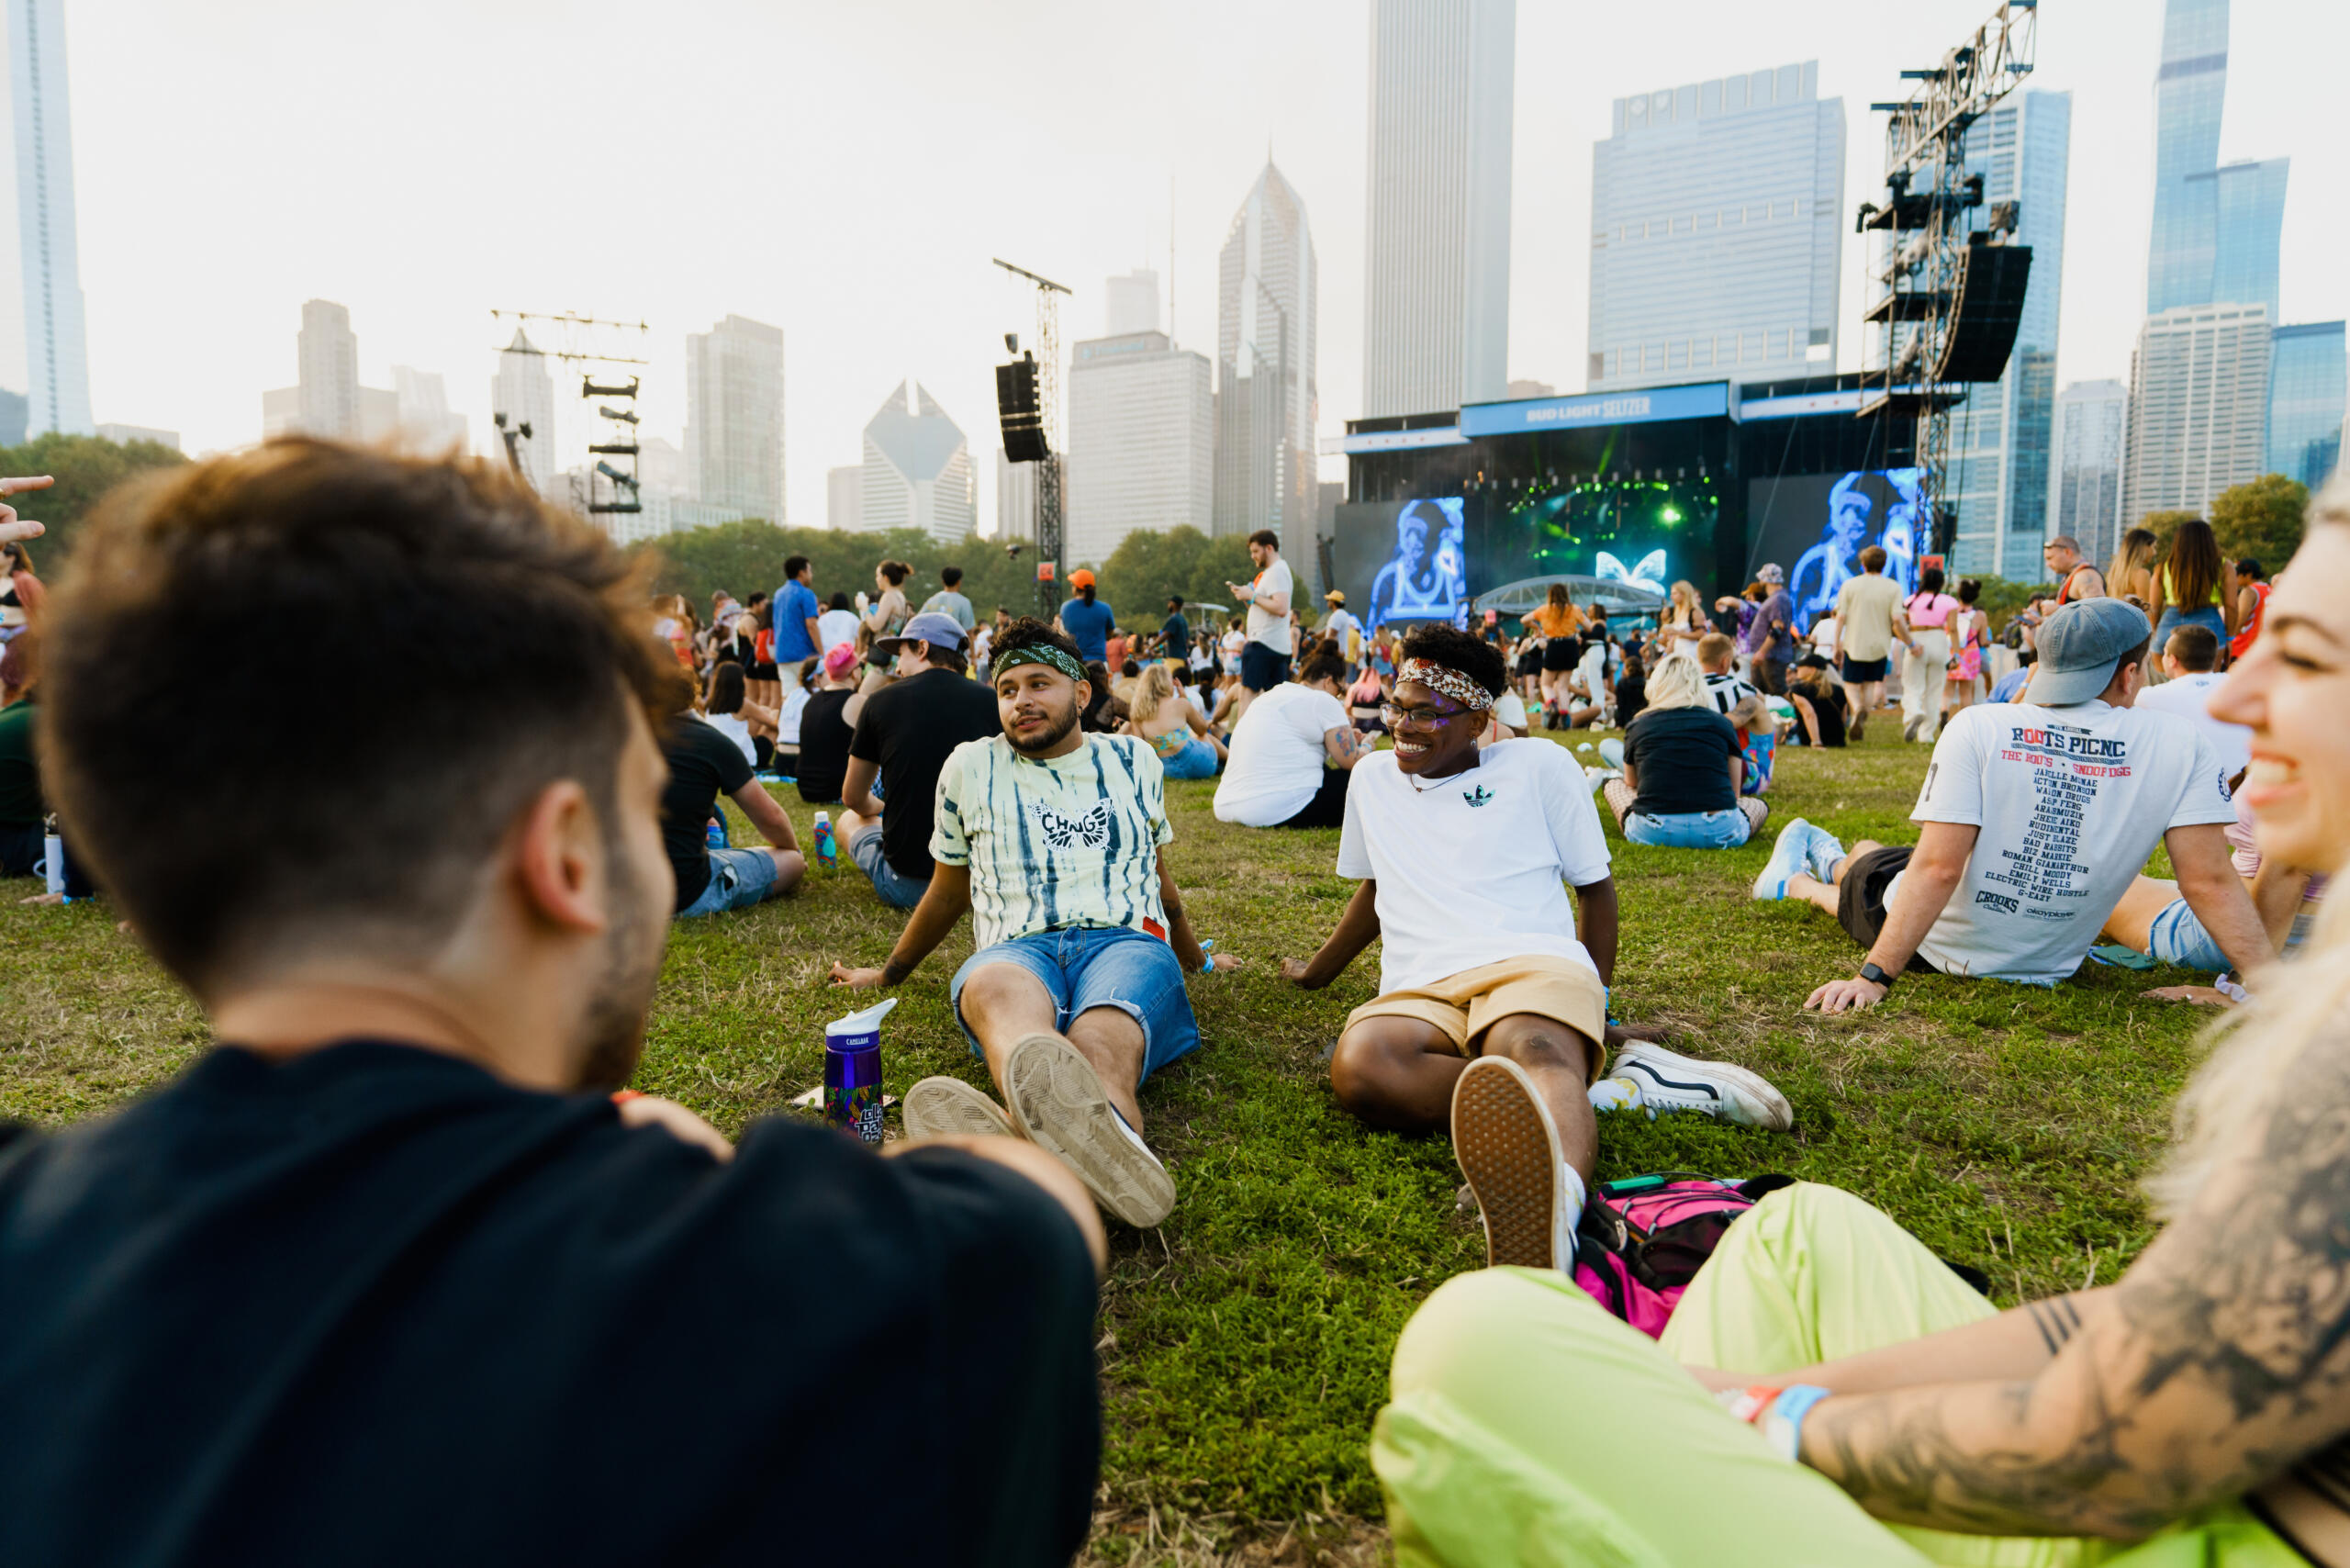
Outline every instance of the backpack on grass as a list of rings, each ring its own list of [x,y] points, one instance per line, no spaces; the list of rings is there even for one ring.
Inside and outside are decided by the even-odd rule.
[[[1736,1220],[1769,1193],[1795,1183],[1793,1177],[1773,1174],[1735,1181],[1670,1172],[1598,1183],[1589,1194],[1578,1228],[1574,1282],[1610,1313],[1653,1338],[1660,1336],[1690,1282]]]

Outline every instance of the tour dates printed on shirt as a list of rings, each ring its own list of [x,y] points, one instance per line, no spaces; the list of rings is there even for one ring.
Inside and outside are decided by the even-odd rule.
[[[2105,779],[2131,778],[2127,740],[2053,724],[2041,727],[2013,725],[1997,760],[2031,767],[2035,806],[2019,842],[1999,849],[2000,866],[1986,868],[1975,902],[1992,904],[2004,896],[1994,889],[2009,888],[2023,907],[2009,906],[2004,913],[2020,913],[2029,918],[2067,920],[2077,911],[2052,901],[2076,901],[2088,896],[2082,880],[2090,869],[2077,858],[2084,820]]]

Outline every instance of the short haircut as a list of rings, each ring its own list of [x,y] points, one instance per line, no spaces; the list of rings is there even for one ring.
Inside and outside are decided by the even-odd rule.
[[[1184,602],[1182,596],[1179,594],[1169,595],[1167,601],[1170,610],[1180,610]]]
[[[2238,576],[2256,580],[2263,578],[2266,575],[2262,564],[2256,559],[2247,557],[2237,561],[2234,565]]]
[[[2165,652],[2190,672],[2208,672],[2215,667],[2219,656],[2220,638],[2209,627],[2198,624],[2185,624],[2173,631],[2165,645]]]
[[[1703,673],[1695,660],[1684,653],[1669,653],[1648,673],[1646,692],[1650,710],[1709,706]]]
[[[1347,668],[1343,660],[1328,653],[1316,653],[1307,660],[1298,674],[1298,681],[1304,685],[1326,678],[1344,686],[1347,679]]]
[[[794,554],[788,557],[784,565],[784,574],[787,581],[798,579],[811,566],[810,558],[802,554]]]
[[[1143,673],[1142,667],[1137,660],[1130,657],[1124,660],[1119,673],[1122,678],[1137,677]]]
[[[2043,546],[2043,552],[2050,549],[2063,549],[2077,555],[2081,553],[2079,542],[2076,537],[2067,534],[2061,534],[2048,539]]]
[[[1074,641],[1047,623],[1032,617],[1024,616],[1014,620],[998,634],[992,655],[991,674],[1002,675],[1008,667],[1004,660],[1007,655],[1022,648],[1042,646],[1056,647],[1081,665],[1085,662]]]
[[[721,716],[739,712],[745,695],[745,680],[744,671],[738,664],[729,660],[716,664],[711,674],[705,702],[705,712]]]
[[[1404,660],[1423,660],[1464,675],[1494,698],[1499,696],[1508,688],[1507,664],[1497,647],[1447,623],[1428,622],[1415,626],[1403,639],[1399,656]]]
[[[1260,529],[1249,534],[1247,543],[1251,545],[1259,545],[1278,550],[1279,546],[1279,539],[1274,531],[1268,529]]]
[[[846,610],[852,609],[852,599],[850,595],[843,590],[835,590],[830,597],[826,607],[828,610]]]
[[[1881,546],[1870,545],[1859,552],[1859,563],[1864,572],[1874,573],[1882,571],[1887,561],[1886,552]]]
[[[1707,633],[1699,639],[1696,647],[1696,655],[1701,665],[1710,664],[1733,653],[1735,644],[1730,637],[1719,632]]]
[[[353,947],[411,960],[440,951],[464,913],[515,815],[547,785],[576,779],[616,839],[618,763],[638,710],[660,731],[676,659],[647,634],[643,586],[609,540],[540,498],[501,464],[420,460],[295,437],[162,473],[113,492],[95,510],[46,622],[43,764],[80,853],[161,961],[202,998],[259,964]],[[300,627],[304,656],[287,661],[281,638]]]
[[[968,657],[964,650],[933,643],[923,643],[924,655],[928,663],[934,666],[946,668],[960,675],[968,669]]]
[[[956,588],[963,579],[963,570],[958,566],[949,566],[942,568],[940,572],[940,580],[945,587],[951,590]]]
[[[754,591],[744,603],[746,610],[756,611],[768,602],[770,597],[766,591]]]

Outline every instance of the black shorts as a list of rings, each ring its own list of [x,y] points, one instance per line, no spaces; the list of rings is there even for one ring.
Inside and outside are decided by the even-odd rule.
[[[1541,651],[1541,667],[1545,672],[1562,673],[1573,670],[1579,662],[1581,648],[1577,640],[1570,638],[1554,638],[1546,642]]]
[[[1887,678],[1889,667],[1889,656],[1872,659],[1859,659],[1847,655],[1841,659],[1841,679],[1846,684],[1863,684],[1883,681]]]
[[[1883,846],[1847,859],[1838,889],[1838,917],[1841,924],[1864,951],[1873,948],[1881,934],[1886,913],[1885,900],[1887,889],[1908,866],[1914,852],[1914,846]],[[1911,972],[1938,973],[1930,963],[1914,954],[1906,968]]]
[[[1263,643],[1252,640],[1245,644],[1242,651],[1240,678],[1244,687],[1254,693],[1266,691],[1289,680],[1292,663],[1291,655],[1280,654]]]
[[[1335,828],[1343,826],[1348,784],[1352,773],[1348,769],[1326,768],[1315,796],[1295,813],[1276,825],[1282,828]]]
[[[1521,677],[1536,676],[1542,666],[1542,648],[1529,646],[1519,655],[1515,664],[1515,673]]]
[[[775,683],[779,681],[779,671],[773,662],[751,664],[745,671],[745,678],[748,681]]]

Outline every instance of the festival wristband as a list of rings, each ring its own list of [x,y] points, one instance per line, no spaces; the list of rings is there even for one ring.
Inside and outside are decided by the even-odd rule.
[[[1207,938],[1201,941],[1200,946],[1203,956],[1203,959],[1200,972],[1203,974],[1213,973],[1214,969],[1214,962],[1212,953],[1214,944],[1214,938]]]
[[[1822,1386],[1804,1384],[1780,1385],[1756,1384],[1742,1390],[1724,1391],[1716,1396],[1733,1417],[1756,1427],[1775,1452],[1792,1462],[1798,1461],[1801,1422],[1811,1407],[1831,1392]]]
[[[2221,973],[2215,978],[2214,988],[2233,1002],[2244,1003],[2251,1001],[2251,994],[2247,988],[2237,982],[2227,973]]]

